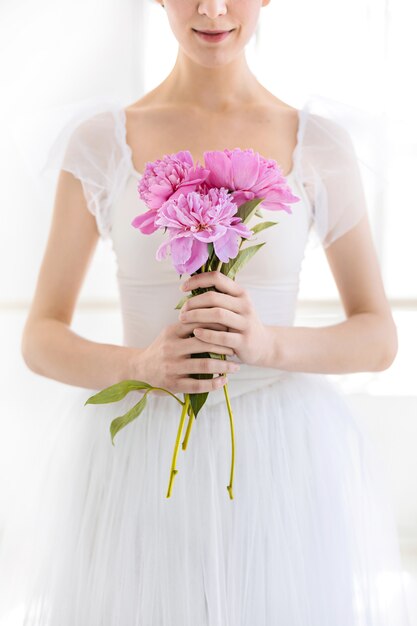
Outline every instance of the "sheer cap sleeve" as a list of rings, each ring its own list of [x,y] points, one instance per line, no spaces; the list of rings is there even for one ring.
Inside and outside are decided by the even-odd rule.
[[[84,110],[73,116],[71,120],[65,124],[49,151],[46,162],[41,171],[41,175],[47,170],[58,170],[62,169],[71,173],[81,182],[88,210],[95,216],[98,229],[101,239],[109,239],[111,231],[111,209],[114,198],[118,192],[127,157],[120,125],[120,107],[116,104],[98,111]]]
[[[301,111],[302,136],[296,153],[298,174],[304,186],[311,206],[313,227],[309,243],[312,248],[319,246],[326,248],[356,225],[368,211],[368,201],[365,190],[364,177],[361,167],[365,166],[370,173],[378,174],[377,162],[372,155],[365,160],[359,159],[354,139],[365,138],[372,143],[373,137],[369,132],[369,116],[364,112],[360,112],[347,105],[316,96],[308,100]]]

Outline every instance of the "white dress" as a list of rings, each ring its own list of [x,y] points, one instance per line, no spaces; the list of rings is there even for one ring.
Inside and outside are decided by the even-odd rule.
[[[176,476],[170,498],[165,497],[181,409],[171,397],[149,394],[145,411],[110,442],[110,420],[126,412],[141,396],[133,391],[117,404],[83,406],[85,400],[98,390],[76,389],[62,410],[60,425],[47,463],[37,511],[38,533],[35,537],[37,559],[32,560],[24,626],[395,626],[409,626],[400,580],[400,561],[396,529],[374,450],[338,389],[324,375],[242,365],[239,372],[228,376],[235,428],[234,500],[227,494],[231,457],[230,427],[223,389],[212,392],[194,423],[186,452],[179,449]],[[126,142],[124,108],[113,106],[69,125],[51,153],[51,161],[76,175],[82,182],[89,209],[95,216],[101,237],[109,239],[116,258],[125,346],[146,347],[166,325],[178,320],[179,277],[168,258],[157,262],[155,252],[165,236],[161,230],[147,237],[131,226],[132,219],[147,208],[137,195],[138,172],[133,168],[131,151]],[[261,318],[268,325],[293,325],[303,255],[311,237],[325,247],[353,227],[367,210],[355,154],[348,134],[339,124],[309,112],[307,105],[299,113],[298,140],[288,181],[300,201],[292,205],[292,214],[263,210],[265,219],[279,219],[279,226],[260,232],[256,239],[267,242],[235,279],[247,289]],[[397,577],[395,601],[386,591],[386,575]]]

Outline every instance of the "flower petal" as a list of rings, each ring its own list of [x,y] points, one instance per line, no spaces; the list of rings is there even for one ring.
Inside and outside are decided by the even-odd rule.
[[[238,189],[249,190],[257,181],[259,174],[259,154],[248,150],[243,151],[237,149],[232,152],[231,159],[232,164],[233,186],[234,189]]]
[[[140,230],[144,234],[151,234],[157,230],[158,230],[159,226],[155,224],[155,220],[158,216],[158,212],[154,210],[149,210],[144,213],[137,216],[132,220],[131,225]]]
[[[220,239],[214,242],[214,248],[215,252],[219,259],[223,262],[228,262],[230,258],[234,258],[237,256],[239,247],[239,238],[233,229],[228,229],[224,236]]]
[[[223,151],[205,151],[204,156],[205,166],[210,170],[210,174],[207,180],[211,187],[217,188],[224,187],[228,189],[232,188],[233,182],[231,162],[227,154]]]
[[[180,273],[186,273],[191,274],[202,267],[203,264],[207,261],[208,257],[208,248],[207,244],[190,237],[190,241],[192,242],[191,251],[190,255],[187,261],[183,263],[175,263],[176,270]]]

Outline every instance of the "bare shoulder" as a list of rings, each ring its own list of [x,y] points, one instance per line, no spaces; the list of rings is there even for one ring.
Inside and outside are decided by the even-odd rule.
[[[134,102],[125,107],[126,117],[133,123],[137,124],[141,123],[145,125],[156,122],[160,123],[164,121],[176,111],[178,112],[178,108],[151,95],[152,91],[137,101]]]
[[[265,111],[270,111],[270,113],[276,116],[276,117],[285,121],[292,120],[298,117],[299,111],[297,108],[284,101],[280,99],[266,89],[266,94],[263,103],[260,103],[261,108],[264,108]]]

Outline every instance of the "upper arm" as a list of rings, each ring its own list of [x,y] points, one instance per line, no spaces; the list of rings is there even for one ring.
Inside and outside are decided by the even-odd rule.
[[[371,312],[391,319],[391,312],[384,288],[377,255],[374,244],[367,212],[365,213],[356,225],[326,248],[325,253],[339,292],[345,312],[348,317],[356,313]]]
[[[50,229],[44,254],[40,268],[35,291],[26,325],[41,318],[54,318],[70,325],[78,296],[87,270],[99,238],[95,217],[88,211],[80,180],[67,171],[61,170],[59,174],[55,195],[53,212]]]

